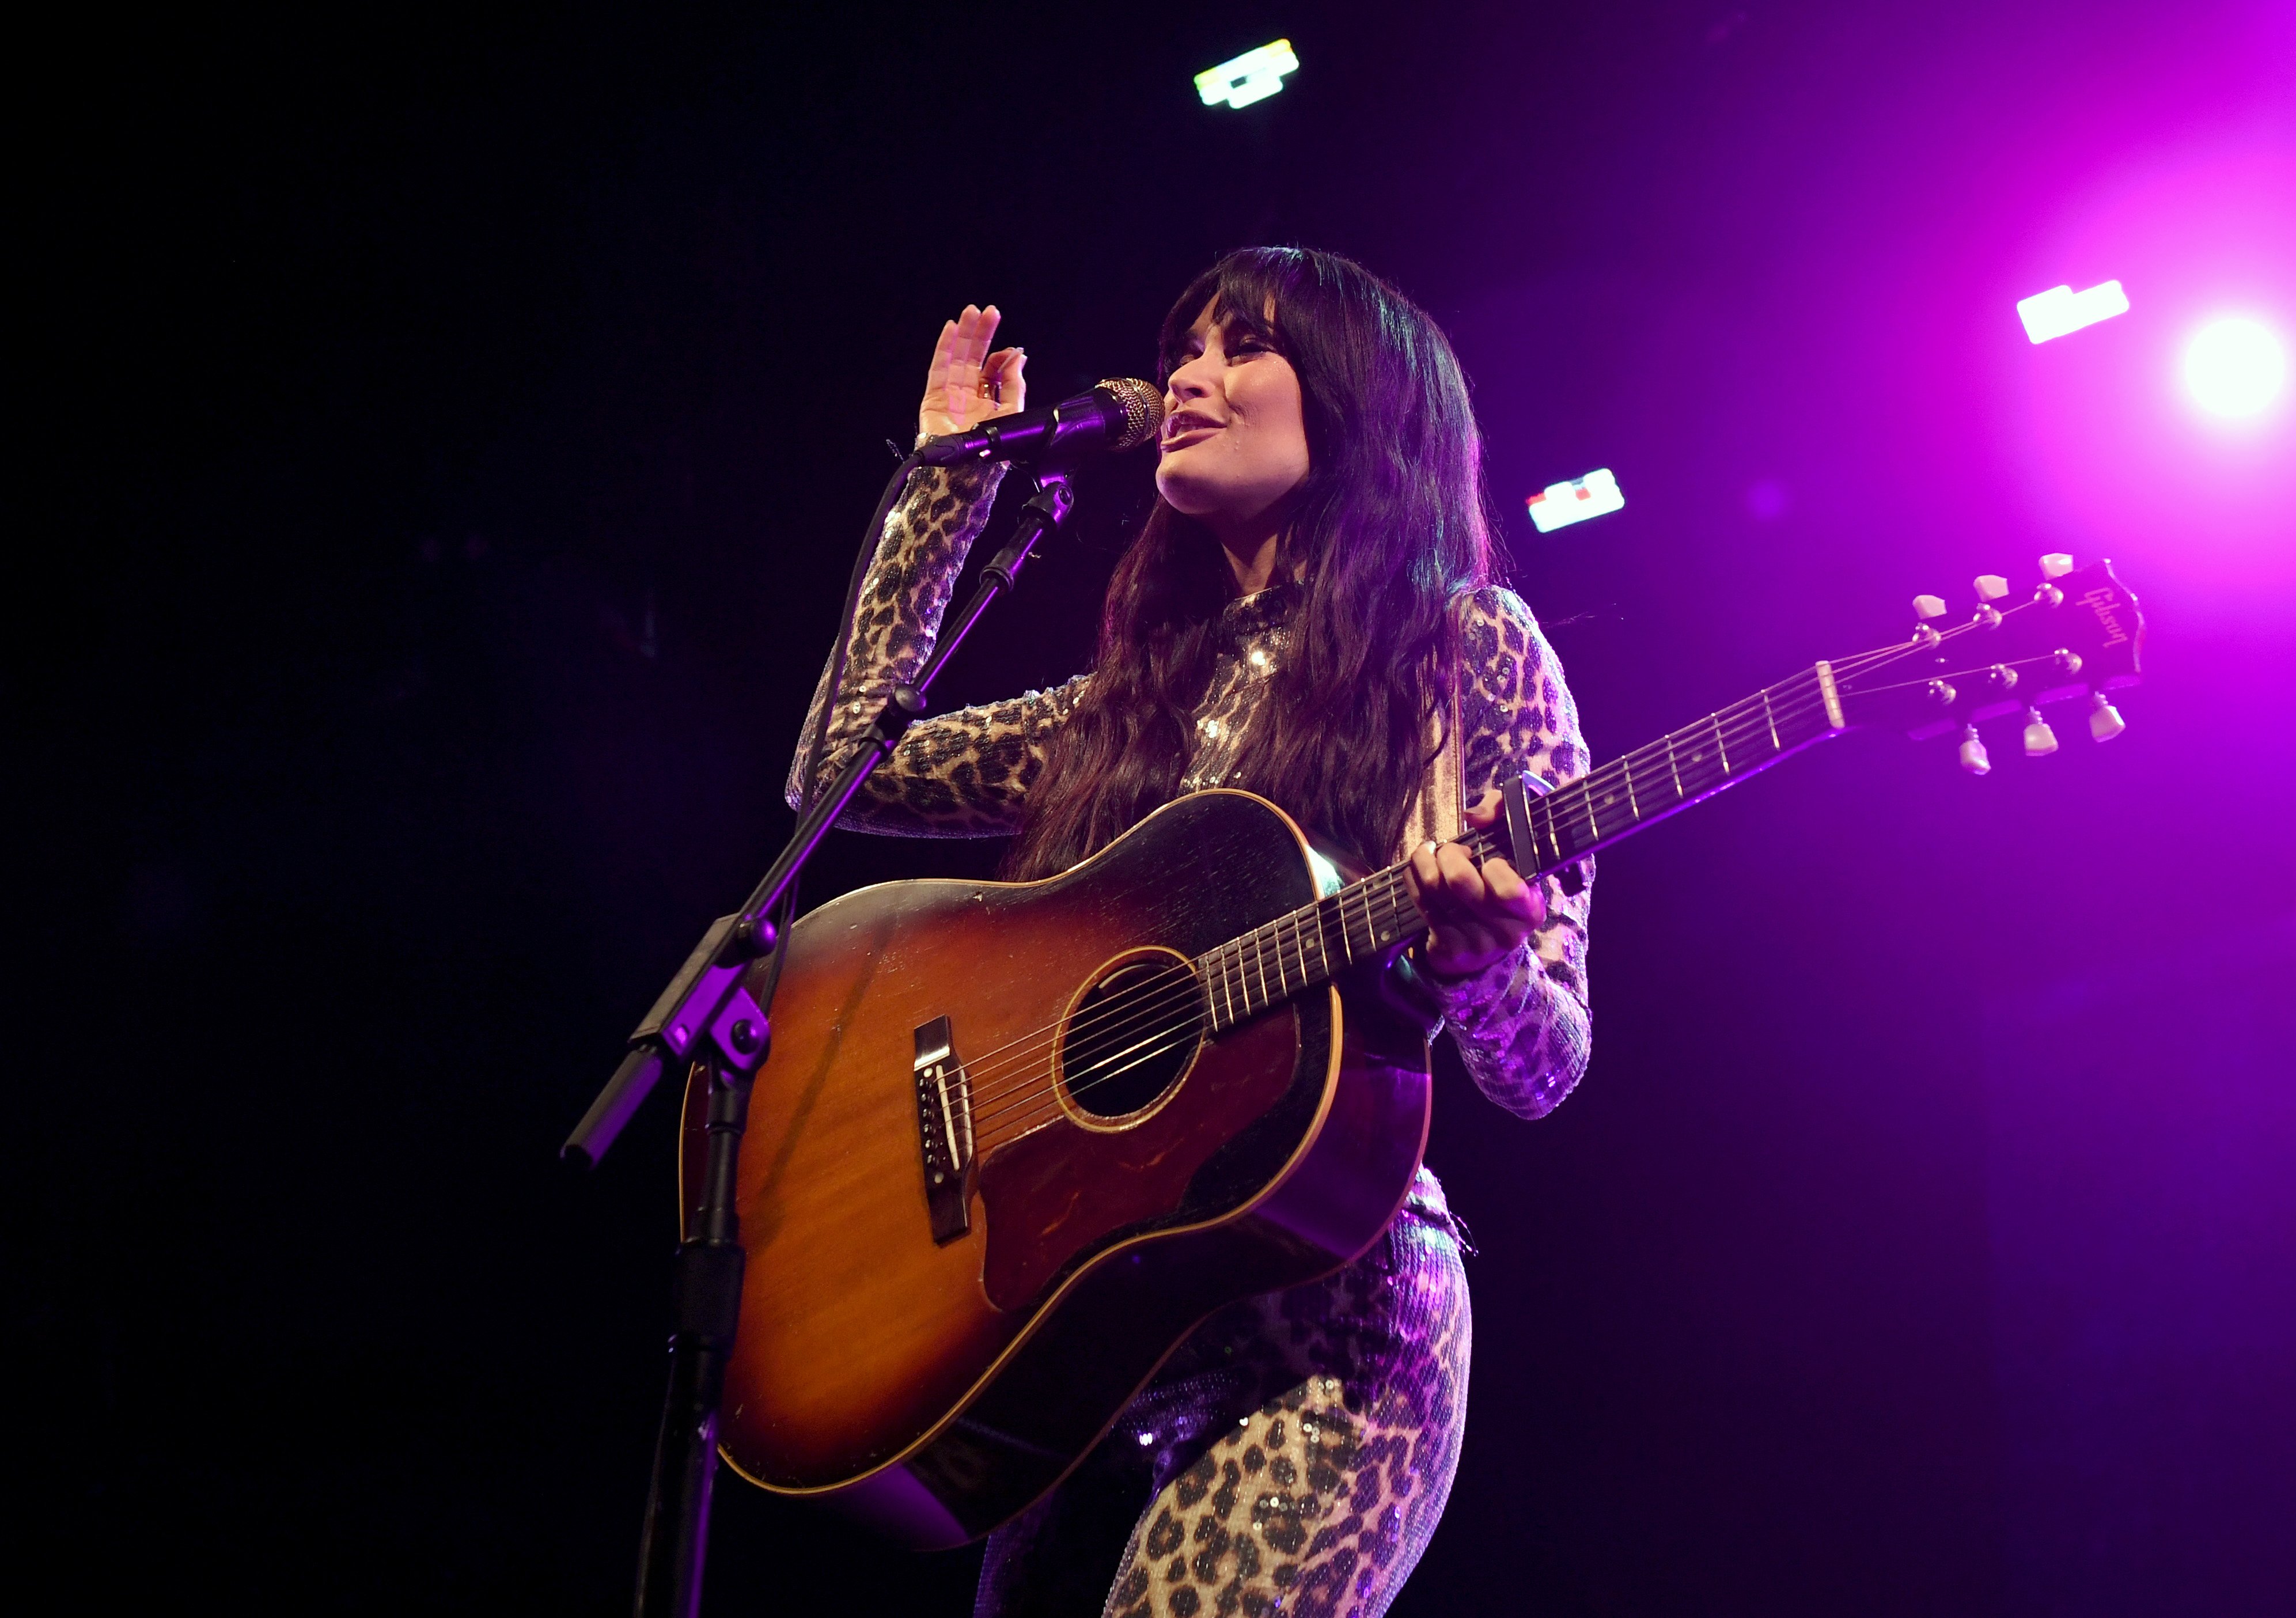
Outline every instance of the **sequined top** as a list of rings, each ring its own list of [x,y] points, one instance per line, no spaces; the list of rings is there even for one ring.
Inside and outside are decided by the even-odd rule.
[[[787,786],[793,807],[802,797],[801,769],[824,702],[832,702],[821,773],[824,782],[895,685],[912,677],[930,654],[959,570],[986,522],[1002,467],[920,471],[891,513],[865,579],[840,688],[832,694],[824,668]],[[1467,1072],[1490,1099],[1521,1117],[1549,1112],[1584,1074],[1590,1042],[1586,972],[1588,892],[1569,895],[1546,883],[1547,918],[1515,952],[1459,981],[1427,980]],[[1086,672],[1057,687],[919,720],[870,778],[840,824],[857,830],[924,836],[1008,835],[1020,830],[1026,794],[1090,677]],[[1587,762],[1573,704],[1558,664],[1527,606],[1511,590],[1488,586],[1464,600],[1460,713],[1465,797],[1472,803],[1505,774],[1529,771],[1551,788],[1583,775]],[[1227,781],[1243,734],[1289,649],[1295,591],[1282,586],[1231,602],[1224,611],[1215,669],[1193,718],[1198,742],[1181,784],[1188,792]]]

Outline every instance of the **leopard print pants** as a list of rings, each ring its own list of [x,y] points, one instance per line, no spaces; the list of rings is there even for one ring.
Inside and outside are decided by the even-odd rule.
[[[975,1618],[1070,1618],[1098,1609],[1107,1618],[1261,1618],[1261,1614],[1379,1618],[1417,1563],[1446,1502],[1459,1457],[1472,1326],[1456,1231],[1431,1176],[1423,1178],[1406,1210],[1365,1258],[1321,1282],[1232,1305],[1199,1327],[1069,1481],[990,1539]]]

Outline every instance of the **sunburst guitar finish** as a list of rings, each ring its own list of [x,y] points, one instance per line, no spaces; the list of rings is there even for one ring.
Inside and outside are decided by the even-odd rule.
[[[859,891],[820,908],[793,927],[775,999],[773,1052],[755,1083],[738,1197],[748,1274],[723,1407],[722,1454],[744,1476],[775,1492],[831,1499],[922,1548],[964,1543],[1019,1512],[1072,1467],[1192,1326],[1224,1302],[1314,1279],[1366,1251],[1401,1204],[1425,1145],[1430,1097],[1425,1031],[1345,973],[1223,1026],[1237,986],[1208,981],[1190,962],[1335,891],[1336,875],[1280,809],[1249,793],[1214,790],[1169,804],[1089,862],[1038,883],[912,881]],[[683,1183],[701,1184],[700,1091],[688,1092]]]

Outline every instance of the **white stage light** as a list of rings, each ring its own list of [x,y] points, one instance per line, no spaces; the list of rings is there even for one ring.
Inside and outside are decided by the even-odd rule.
[[[1611,470],[1598,469],[1577,480],[1554,484],[1529,497],[1526,506],[1538,530],[1546,534],[1570,524],[1622,509],[1625,501]]]
[[[2285,378],[2285,357],[2279,342],[2268,329],[2251,318],[2222,318],[2204,327],[2186,348],[2184,364],[2185,382],[2195,402],[2213,415],[2243,417],[2263,410],[2279,392]]]
[[[2039,344],[2128,311],[2130,305],[2119,280],[2109,280],[2077,293],[2069,285],[2061,285],[2017,301],[2016,309],[2032,344]]]
[[[1196,75],[1193,81],[1204,103],[1212,107],[1224,104],[1239,109],[1275,94],[1283,88],[1283,76],[1297,70],[1300,64],[1288,39],[1278,39]]]

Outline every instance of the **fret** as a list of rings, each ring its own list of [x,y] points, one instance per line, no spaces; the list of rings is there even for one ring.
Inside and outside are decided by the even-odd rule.
[[[1560,863],[1559,843],[1554,836],[1553,810],[1548,798],[1543,797],[1527,806],[1532,834],[1532,851],[1535,858],[1543,861],[1545,857],[1539,852],[1542,837],[1549,848],[1555,850],[1556,863]]]
[[[1394,914],[1392,883],[1382,879],[1382,875],[1370,879],[1366,885],[1371,890],[1366,898],[1374,908],[1372,932],[1374,951],[1385,946]]]
[[[1518,849],[1513,826],[1503,825],[1464,832],[1456,841],[1477,859],[1528,858],[1538,875],[1570,865],[1845,727],[1830,667],[1823,664],[1733,703],[1726,726],[1722,710],[1658,739],[1640,752],[1648,764],[1663,752],[1665,770],[1637,776],[1635,754],[1620,758],[1575,782],[1529,800],[1526,848]],[[1411,894],[1405,866],[1395,866],[1317,899],[1205,952],[1194,963],[1204,986],[1206,1016],[1214,1031],[1222,1031],[1392,947],[1428,924]],[[1733,726],[1743,727],[1739,760],[1728,754]],[[1772,749],[1767,759],[1749,752],[1765,733]],[[1640,799],[1655,783],[1660,798],[1646,809]],[[1670,782],[1675,801],[1662,801]]]

